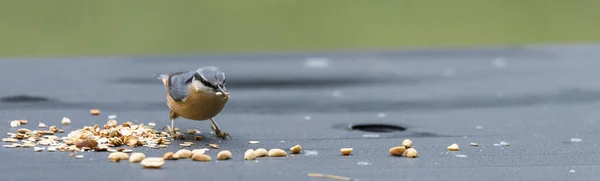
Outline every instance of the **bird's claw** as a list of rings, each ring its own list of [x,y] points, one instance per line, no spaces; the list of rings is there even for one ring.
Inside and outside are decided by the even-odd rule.
[[[231,135],[230,135],[226,132],[222,131],[219,129],[214,126],[216,125],[212,125],[211,127],[213,131],[214,131],[216,136],[222,139],[226,139],[226,137],[232,138]]]

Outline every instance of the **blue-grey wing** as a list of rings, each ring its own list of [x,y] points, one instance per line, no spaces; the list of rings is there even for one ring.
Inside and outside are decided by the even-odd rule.
[[[170,75],[168,88],[170,96],[176,101],[181,101],[189,95],[188,88],[189,84],[195,73],[195,71],[188,71],[186,72],[181,72],[175,73]]]

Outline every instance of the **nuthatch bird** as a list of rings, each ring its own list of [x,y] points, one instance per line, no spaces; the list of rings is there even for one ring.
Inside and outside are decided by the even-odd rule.
[[[229,134],[221,130],[213,118],[223,109],[229,98],[229,94],[225,86],[225,74],[219,68],[211,66],[202,67],[194,71],[179,72],[168,74],[161,74],[157,76],[163,83],[167,91],[166,97],[166,101],[170,111],[171,127],[166,126],[170,134],[175,133],[174,122],[176,118],[181,117],[192,120],[201,121],[210,119],[212,123],[212,129],[218,137],[225,139]]]

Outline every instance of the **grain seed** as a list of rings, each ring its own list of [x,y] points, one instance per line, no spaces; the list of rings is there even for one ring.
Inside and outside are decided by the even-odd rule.
[[[274,149],[270,149],[268,152],[268,156],[271,157],[283,157],[287,156],[287,154],[284,150],[276,148]]]
[[[34,152],[41,152],[45,149],[43,147],[34,147]]]
[[[299,152],[303,149],[302,148],[300,145],[296,145],[292,147],[291,146],[290,151],[291,151],[293,155],[294,154],[301,153]]]
[[[125,153],[130,153],[134,151],[130,149],[125,149],[121,151]]]
[[[139,163],[145,168],[159,168],[163,166],[164,164],[164,159],[159,157],[147,157],[149,158],[145,158]]]
[[[340,150],[343,155],[350,155],[353,150],[353,148],[343,148]]]
[[[249,141],[249,144],[258,144],[260,142],[258,141]]]
[[[71,120],[69,118],[65,117],[63,117],[62,121],[61,119],[61,124],[65,125],[69,125],[71,122]]]
[[[450,151],[458,151],[459,150],[459,146],[457,144],[453,144],[449,146],[446,148]]]
[[[101,111],[98,109],[90,109],[90,114],[93,115],[100,115]]]
[[[40,122],[39,121],[38,127],[41,128],[46,128],[47,127],[44,123]]]
[[[195,154],[206,154],[204,153],[208,150],[206,149],[196,149],[192,150],[192,155]]]
[[[14,128],[15,127],[17,127],[21,125],[20,121],[16,120],[14,120],[10,122],[10,126]]]
[[[81,159],[85,156],[83,155],[78,155],[74,156],[76,159]]]
[[[185,149],[181,149],[174,154],[175,155],[176,155],[180,158],[182,159],[189,158],[191,157],[193,153],[189,150]]]
[[[258,148],[260,149],[256,149],[254,152],[257,158],[258,157],[263,157],[267,155],[268,154],[267,150],[263,148]]]
[[[192,156],[192,160],[194,161],[207,162],[211,161],[211,157],[209,155],[203,154],[195,154]]]
[[[253,149],[249,149],[245,151],[244,156],[244,160],[254,160],[256,157],[255,151]]]
[[[227,150],[222,150],[224,151],[220,151],[217,155],[217,159],[220,160],[226,160],[231,158],[232,154],[231,152]]]
[[[162,158],[165,160],[177,160],[179,159],[178,155],[176,155],[172,152],[168,152],[164,154]]]
[[[23,124],[27,124],[28,122],[28,120],[23,120],[25,119],[22,120],[18,120],[21,125]]]
[[[412,141],[408,139],[406,139],[402,142],[402,146],[404,146],[406,148],[411,148],[412,146]]]
[[[402,156],[402,155],[406,149],[406,147],[404,146],[397,146],[389,149],[389,153],[394,156]]]
[[[140,152],[135,152],[134,154],[133,152],[129,158],[129,162],[133,163],[140,162],[144,159],[146,158],[145,154]]]
[[[479,144],[477,143],[470,143],[471,146],[479,146]]]
[[[215,149],[219,149],[219,145],[215,144],[209,144],[210,147]]]
[[[119,162],[121,160],[127,160],[129,159],[129,155],[125,153],[121,152],[113,152],[109,154],[108,159],[112,162]]]
[[[410,158],[414,158],[418,157],[418,151],[417,153],[416,149],[412,148],[408,148],[410,149],[407,149],[406,153],[406,157]]]

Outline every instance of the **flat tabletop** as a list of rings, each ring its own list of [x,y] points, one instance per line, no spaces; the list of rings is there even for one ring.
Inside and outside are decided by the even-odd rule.
[[[181,129],[199,129],[204,139],[185,149],[209,148],[208,143],[218,144],[221,149],[211,149],[206,153],[213,157],[212,162],[197,162],[189,160],[167,160],[161,169],[145,169],[138,163],[121,162],[113,163],[108,160],[108,152],[84,152],[82,160],[69,157],[70,152],[34,152],[32,148],[0,148],[0,180],[4,181],[103,180],[325,180],[308,177],[307,173],[323,173],[347,177],[357,180],[590,180],[598,178],[600,131],[600,70],[600,45],[539,46],[496,47],[498,48],[314,53],[195,56],[191,55],[142,57],[7,58],[0,60],[0,121],[0,132],[6,137],[19,129],[10,127],[10,120],[26,119],[30,122],[18,128],[37,129],[38,120],[65,130],[59,137],[81,127],[106,124],[109,115],[117,115],[118,122],[131,121],[137,123],[155,122],[158,129],[170,123],[164,87],[154,76],[159,73],[193,70],[206,65],[218,66],[226,73],[231,99],[215,119],[221,128],[231,135],[233,139],[221,140],[211,133],[210,121],[175,120],[175,126]],[[284,157],[261,157],[254,160],[243,160],[246,149],[279,148],[287,151],[297,143],[304,147],[301,153]],[[416,158],[394,157],[387,151],[409,138],[420,155]],[[377,132],[348,129],[357,124],[385,124],[405,128],[401,131]],[[151,156],[160,156],[169,151],[176,152],[183,141],[177,140],[166,148],[158,149],[137,146],[132,150]],[[229,160],[216,160],[216,153],[222,150],[230,150],[234,157]],[[340,148],[354,148],[351,156],[340,155]],[[60,122],[64,116],[72,119],[71,125],[63,126]],[[460,151],[448,151],[447,147],[454,143],[459,145]],[[103,112],[96,117],[88,112],[93,107]]]

